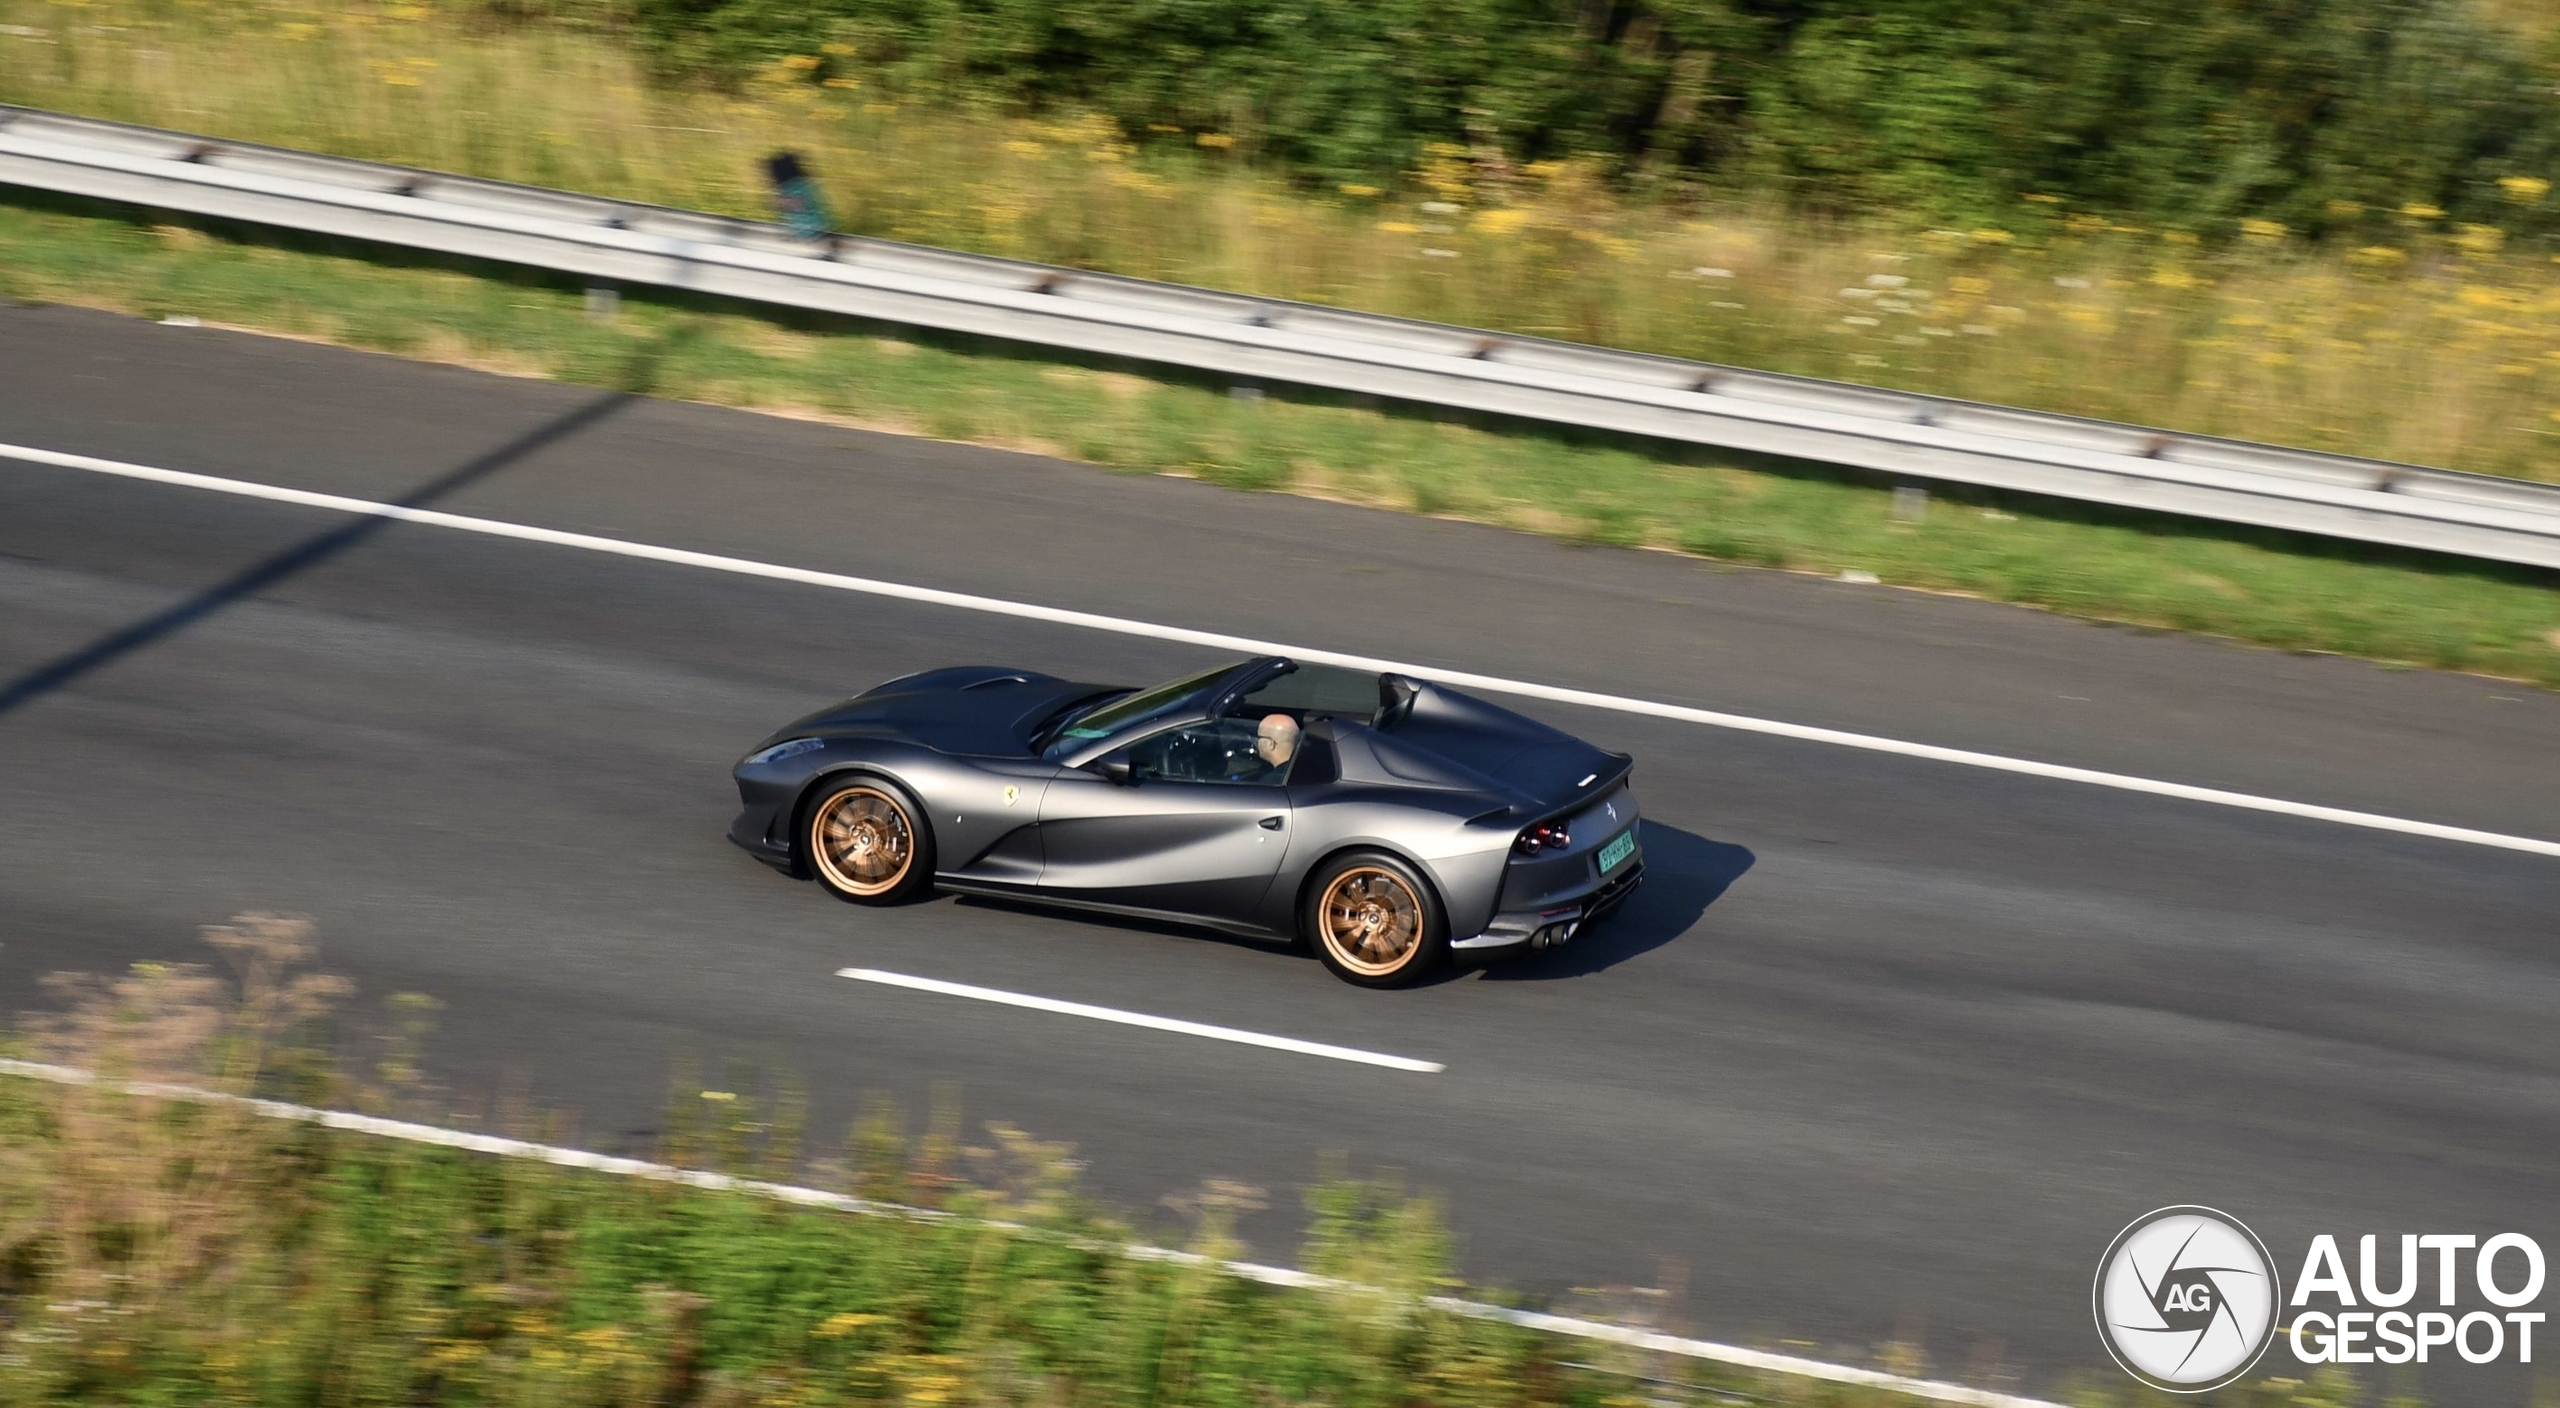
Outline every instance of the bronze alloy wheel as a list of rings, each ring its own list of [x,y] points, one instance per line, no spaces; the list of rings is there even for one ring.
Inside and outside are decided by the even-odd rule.
[[[1348,970],[1363,977],[1378,978],[1395,974],[1412,962],[1424,941],[1426,917],[1420,898],[1404,878],[1378,865],[1360,865],[1341,872],[1326,889],[1318,908],[1318,936],[1332,957]]]
[[[829,885],[845,895],[864,899],[885,895],[899,886],[914,865],[917,847],[914,828],[903,804],[886,792],[870,786],[851,786],[827,796],[810,821],[810,859]]]

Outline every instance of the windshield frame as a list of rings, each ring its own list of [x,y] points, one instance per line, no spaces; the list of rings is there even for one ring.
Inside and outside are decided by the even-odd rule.
[[[1206,717],[1239,678],[1270,663],[1269,657],[1235,662],[1152,686],[1103,697],[1055,722],[1039,744],[1043,759],[1078,767],[1128,741],[1133,735],[1187,718]]]

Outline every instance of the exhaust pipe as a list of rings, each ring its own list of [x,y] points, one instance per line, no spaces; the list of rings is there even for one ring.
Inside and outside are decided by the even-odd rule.
[[[1572,939],[1578,931],[1582,919],[1577,917],[1542,927],[1531,936],[1530,947],[1534,950],[1543,950],[1559,947]]]

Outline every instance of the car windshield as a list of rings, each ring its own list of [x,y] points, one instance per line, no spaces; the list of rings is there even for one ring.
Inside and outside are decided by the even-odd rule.
[[[1227,714],[1255,717],[1275,711],[1289,712],[1303,721],[1321,717],[1339,717],[1366,720],[1376,713],[1380,704],[1379,674],[1319,664],[1288,663],[1277,674],[1226,706]]]
[[[1214,689],[1234,674],[1238,666],[1232,663],[1212,670],[1104,702],[1068,718],[1050,738],[1045,751],[1052,755],[1071,750],[1082,744],[1118,734],[1140,724],[1203,706]]]

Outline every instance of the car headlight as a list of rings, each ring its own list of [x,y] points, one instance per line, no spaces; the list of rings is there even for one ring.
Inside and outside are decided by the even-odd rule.
[[[759,765],[770,764],[822,748],[826,740],[814,738],[801,738],[778,743],[750,755],[744,761],[744,765]]]

